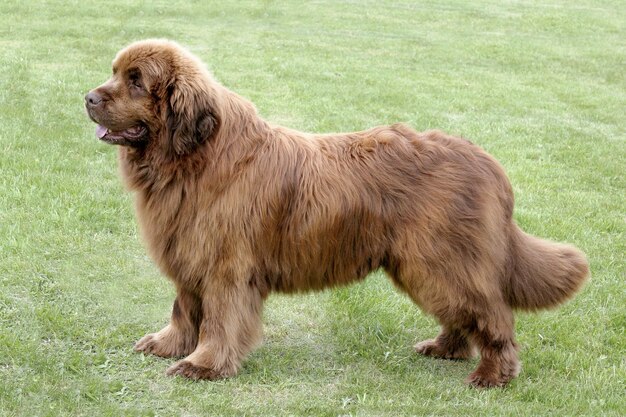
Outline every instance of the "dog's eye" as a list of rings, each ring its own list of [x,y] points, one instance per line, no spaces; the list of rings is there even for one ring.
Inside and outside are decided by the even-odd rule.
[[[131,86],[132,87],[142,89],[143,87],[140,80],[141,76],[141,75],[138,70],[137,71],[133,71],[129,72],[129,82]]]

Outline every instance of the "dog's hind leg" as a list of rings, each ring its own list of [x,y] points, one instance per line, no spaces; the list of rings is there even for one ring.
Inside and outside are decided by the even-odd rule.
[[[443,358],[462,359],[471,357],[474,351],[473,346],[479,347],[481,359],[477,369],[468,377],[467,382],[476,387],[487,387],[504,386],[519,373],[520,368],[514,336],[514,320],[512,310],[505,302],[492,268],[487,265],[481,269],[477,266],[471,269],[466,266],[459,268],[460,262],[438,263],[430,263],[430,268],[424,268],[422,263],[394,263],[386,269],[396,285],[405,292],[425,311],[435,316],[442,325],[442,331],[437,338],[416,344],[416,351],[425,355]]]
[[[475,356],[475,350],[467,332],[456,323],[456,317],[446,317],[450,302],[445,279],[436,279],[432,274],[428,274],[418,263],[396,262],[386,265],[386,271],[396,286],[410,297],[416,304],[427,312],[436,316],[442,324],[441,332],[436,338],[422,341],[415,345],[416,352],[428,356],[447,359],[468,359]]]
[[[416,351],[425,355],[451,359],[464,359],[474,356],[474,345],[480,350],[480,362],[475,371],[470,374],[466,381],[473,386],[481,388],[486,387],[502,387],[519,374],[520,368],[517,351],[518,347],[514,337],[514,320],[512,311],[503,301],[492,300],[484,301],[482,306],[478,307],[470,305],[457,309],[451,309],[434,313],[440,321],[455,322],[453,331],[450,326],[444,325],[441,334],[435,339],[422,342],[417,344]]]
[[[475,371],[470,374],[466,381],[474,387],[502,387],[519,374],[520,368],[518,357],[518,346],[514,338],[514,320],[513,313],[509,306],[496,294],[491,294],[490,297],[468,297],[463,305],[453,304],[446,306],[440,304],[433,314],[443,323],[454,323],[454,331],[449,331],[450,327],[444,324],[442,332],[435,340],[423,342],[416,346],[416,350],[423,354],[447,358],[467,358],[473,354],[472,346],[476,346],[480,353],[480,362]]]
[[[475,350],[467,336],[467,333],[463,330],[448,326],[443,324],[440,334],[434,339],[422,341],[415,345],[416,352],[428,356],[446,359],[468,359],[474,357],[476,353]]]
[[[518,358],[518,346],[514,339],[514,322],[513,313],[509,306],[503,302],[497,303],[491,302],[488,307],[471,320],[471,324],[467,329],[473,342],[479,347],[481,359],[475,371],[470,374],[466,381],[477,388],[503,386],[518,375],[521,367]]]

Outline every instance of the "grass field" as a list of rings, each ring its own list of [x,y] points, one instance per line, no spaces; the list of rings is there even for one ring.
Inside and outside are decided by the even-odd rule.
[[[431,415],[453,416],[626,415],[626,9],[621,1],[527,1],[355,2],[317,1],[313,2],[55,1],[10,0],[0,3],[0,363],[0,415],[167,416],[249,415],[380,416]],[[516,220],[528,233],[576,244],[588,254],[593,278],[576,299],[559,309],[537,315],[519,314],[516,327],[523,365],[522,374],[505,389],[474,390],[462,382],[477,363],[433,360],[412,353],[412,344],[438,333],[436,322],[423,314],[378,273],[354,287],[295,297],[272,296],[264,309],[265,344],[251,355],[237,378],[216,382],[192,382],[163,375],[171,361],[133,353],[132,344],[145,333],[159,330],[169,319],[174,290],[148,258],[137,235],[131,196],[124,192],[117,175],[115,149],[98,142],[83,109],[83,95],[108,77],[114,52],[131,41],[148,37],[169,37],[183,43],[203,59],[221,82],[255,102],[264,118],[306,131],[346,131],[403,121],[420,130],[439,128],[471,139],[497,157],[508,171],[516,194]]]

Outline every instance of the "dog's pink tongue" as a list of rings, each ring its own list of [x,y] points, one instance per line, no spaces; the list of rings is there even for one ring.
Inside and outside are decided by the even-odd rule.
[[[106,127],[99,125],[97,125],[96,132],[96,136],[100,139],[101,139],[106,135],[108,130]]]

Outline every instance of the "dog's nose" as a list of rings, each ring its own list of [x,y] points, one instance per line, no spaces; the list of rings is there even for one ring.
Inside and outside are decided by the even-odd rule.
[[[96,92],[94,91],[90,91],[85,97],[85,102],[87,105],[92,107],[97,105],[102,102],[102,96]]]

